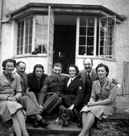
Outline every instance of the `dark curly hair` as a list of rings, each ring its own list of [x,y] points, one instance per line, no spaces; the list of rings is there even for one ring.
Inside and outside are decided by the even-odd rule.
[[[44,73],[44,69],[43,65],[39,64],[36,64],[33,69],[33,74],[35,74],[36,68],[41,68],[43,71]]]
[[[73,65],[69,65],[67,70],[69,74],[69,69],[70,67],[74,67],[76,71],[76,75],[78,75],[79,71],[78,67],[76,65],[72,64]]]
[[[107,72],[106,77],[107,77],[109,73],[109,69],[108,66],[102,63],[98,64],[98,66],[96,68],[96,73],[98,70],[98,68],[103,67],[104,67],[106,72]]]
[[[4,60],[2,64],[3,70],[7,70],[4,68],[6,67],[6,63],[11,62],[15,65],[13,66],[16,67],[16,61],[13,59],[8,59]]]

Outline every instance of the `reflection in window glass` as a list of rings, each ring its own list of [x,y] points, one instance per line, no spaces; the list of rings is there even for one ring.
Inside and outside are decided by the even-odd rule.
[[[113,57],[113,53],[114,39],[114,31],[115,25],[114,27],[115,23],[115,19],[111,17],[104,17],[106,18],[101,18],[100,21],[100,55],[107,58],[111,58]]]
[[[33,52],[34,51],[36,51],[36,55],[38,53],[46,54],[47,52],[47,39],[48,27],[47,23],[48,25],[48,16],[41,15],[37,15],[37,16],[25,18],[24,20],[18,22],[18,30],[17,47],[17,55],[25,54],[29,54]],[[33,19],[35,19],[35,24],[33,24]],[[33,43],[33,45],[32,44],[33,39],[31,38],[34,38],[35,39]],[[33,27],[35,27],[34,31],[33,28]],[[32,46],[34,47],[32,49]],[[35,50],[31,50],[33,49],[34,49]],[[34,32],[34,36],[33,34]]]
[[[31,53],[32,43],[32,30],[33,26],[32,28],[33,22],[32,24],[33,19],[31,16],[29,19],[28,17],[25,21],[25,31],[26,29],[25,36],[25,54],[30,53]]]
[[[17,55],[23,54],[23,41],[24,27],[24,21],[22,21],[18,23],[18,32],[17,45]]]
[[[35,27],[36,25],[35,30],[35,50],[38,50],[38,53],[46,54],[47,52],[47,46],[46,48],[47,43],[47,39],[48,29],[48,24],[47,26],[48,22],[48,16],[41,16],[37,15],[36,18],[36,22]]]

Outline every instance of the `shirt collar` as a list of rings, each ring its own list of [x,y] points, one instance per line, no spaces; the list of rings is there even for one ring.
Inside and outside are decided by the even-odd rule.
[[[72,78],[70,77],[71,80],[73,80],[77,77],[75,76]]]

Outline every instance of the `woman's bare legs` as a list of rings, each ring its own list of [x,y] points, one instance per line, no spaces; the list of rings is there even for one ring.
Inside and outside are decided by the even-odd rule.
[[[19,123],[17,119],[16,114],[14,114],[12,118],[13,122],[13,125],[16,136],[22,136],[21,127],[20,129]]]
[[[93,112],[84,113],[86,112],[82,113],[82,119],[83,127],[79,135],[80,136],[89,136],[89,131],[93,124],[94,124],[95,118],[95,116],[91,113]]]
[[[21,110],[18,110],[16,113],[17,120],[19,124],[21,131],[23,135],[24,136],[29,136],[29,135],[26,129],[25,120],[23,113]],[[19,135],[18,134],[18,136],[19,136]]]

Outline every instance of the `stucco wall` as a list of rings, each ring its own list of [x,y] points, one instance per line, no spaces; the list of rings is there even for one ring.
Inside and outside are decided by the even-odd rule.
[[[26,72],[28,73],[33,72],[33,69],[36,64],[40,64],[44,66],[44,70],[46,74],[47,72],[47,57],[39,55],[40,56],[33,55],[35,56],[29,56],[25,58],[23,57],[17,57],[16,59],[17,63],[19,61],[24,61],[26,64]]]
[[[6,19],[5,15],[10,13],[27,4],[30,2],[43,3],[57,3],[62,4],[76,4],[95,5],[101,5],[117,13],[118,14],[123,15],[127,17],[127,19],[120,24],[117,25],[116,37],[115,41],[116,51],[116,61],[107,61],[96,59],[94,61],[94,66],[95,68],[98,63],[102,62],[106,63],[109,66],[110,70],[110,76],[114,78],[117,78],[121,85],[123,81],[123,61],[129,61],[129,37],[128,29],[129,31],[129,1],[127,0],[83,0],[48,0],[50,1],[46,0],[4,0],[4,9],[3,14],[4,12],[3,19]],[[16,40],[17,31],[15,22],[14,21],[9,23],[4,23],[2,26],[2,38],[1,55],[1,59],[2,61],[7,58],[15,56]],[[76,63],[79,67],[80,70],[83,69],[83,64],[81,59],[76,58]],[[27,71],[30,69],[32,70],[32,68],[28,68],[27,67]],[[29,61],[30,60],[25,60],[28,61],[27,63],[29,63]],[[36,59],[36,61],[37,63],[38,59]],[[32,65],[34,64],[33,62]]]

